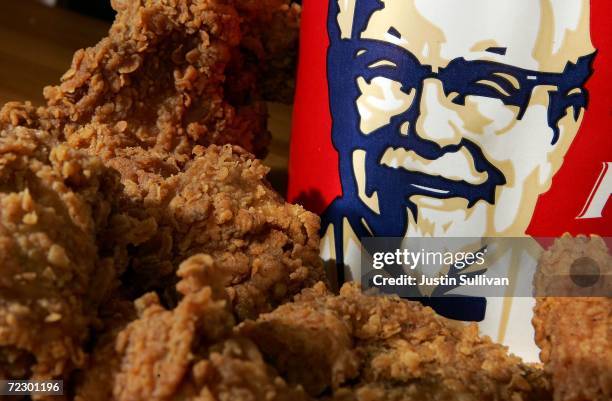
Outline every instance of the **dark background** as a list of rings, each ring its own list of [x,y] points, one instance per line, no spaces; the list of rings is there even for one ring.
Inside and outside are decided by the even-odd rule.
[[[113,20],[115,13],[110,5],[110,0],[59,0],[58,5],[86,15],[106,20]]]
[[[110,0],[59,0],[58,5],[65,8],[90,16],[105,20],[112,21],[115,13],[110,4]],[[294,0],[295,3],[301,4],[301,0]]]

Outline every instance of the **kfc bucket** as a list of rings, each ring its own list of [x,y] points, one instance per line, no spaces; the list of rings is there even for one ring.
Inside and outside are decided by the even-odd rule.
[[[535,1],[361,0],[305,1],[302,20],[300,58],[291,147],[289,198],[322,215],[322,256],[336,268],[339,281],[361,280],[362,239],[376,237],[415,239],[425,237],[556,237],[564,233],[612,236],[612,213],[609,200],[612,189],[612,84],[607,75],[612,63],[612,30],[608,22],[612,14],[606,1],[554,0]],[[451,318],[480,321],[481,330],[528,360],[538,359],[531,324],[532,297],[514,297],[510,290],[501,297],[491,297],[481,300],[455,298],[440,302],[427,301],[439,312]],[[510,250],[497,258],[500,263],[526,264],[535,257],[527,251]]]

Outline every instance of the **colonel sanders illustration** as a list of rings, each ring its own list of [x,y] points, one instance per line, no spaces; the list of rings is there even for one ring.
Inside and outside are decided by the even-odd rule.
[[[344,280],[358,279],[360,237],[468,237],[524,236],[540,194],[546,192],[577,132],[589,99],[584,85],[590,75],[595,52],[589,38],[589,0],[330,0],[328,19],[329,46],[327,61],[333,143],[338,153],[342,193],[328,208],[323,216],[324,252],[338,263]]]

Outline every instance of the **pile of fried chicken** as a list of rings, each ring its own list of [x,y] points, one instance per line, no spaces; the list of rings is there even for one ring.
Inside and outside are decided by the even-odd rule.
[[[59,85],[44,88],[45,106],[11,102],[0,110],[0,379],[63,379],[64,396],[31,396],[34,400],[123,401],[165,401],[432,400],[609,400],[612,394],[611,323],[612,304],[609,298],[539,299],[534,324],[545,367],[526,364],[478,332],[477,327],[447,320],[415,302],[363,294],[355,284],[345,284],[336,295],[329,288],[319,253],[319,217],[296,205],[287,204],[266,182],[267,167],[254,157],[263,157],[268,141],[266,100],[286,100],[291,97],[300,9],[287,0],[112,0],[117,16],[108,36],[93,47],[78,51]],[[561,241],[542,258],[545,266],[560,266],[578,254],[607,249],[602,241],[582,238],[578,246],[568,238]]]

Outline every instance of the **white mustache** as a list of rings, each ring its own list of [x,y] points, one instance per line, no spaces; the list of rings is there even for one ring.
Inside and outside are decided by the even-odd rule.
[[[402,168],[409,171],[424,173],[433,176],[437,176],[454,181],[464,181],[470,184],[475,185],[483,184],[488,178],[487,172],[480,172],[476,170],[474,160],[468,150],[463,147],[456,152],[445,153],[442,157],[432,160],[425,159],[413,151],[402,148],[388,148],[383,155],[380,164],[395,168]]]

